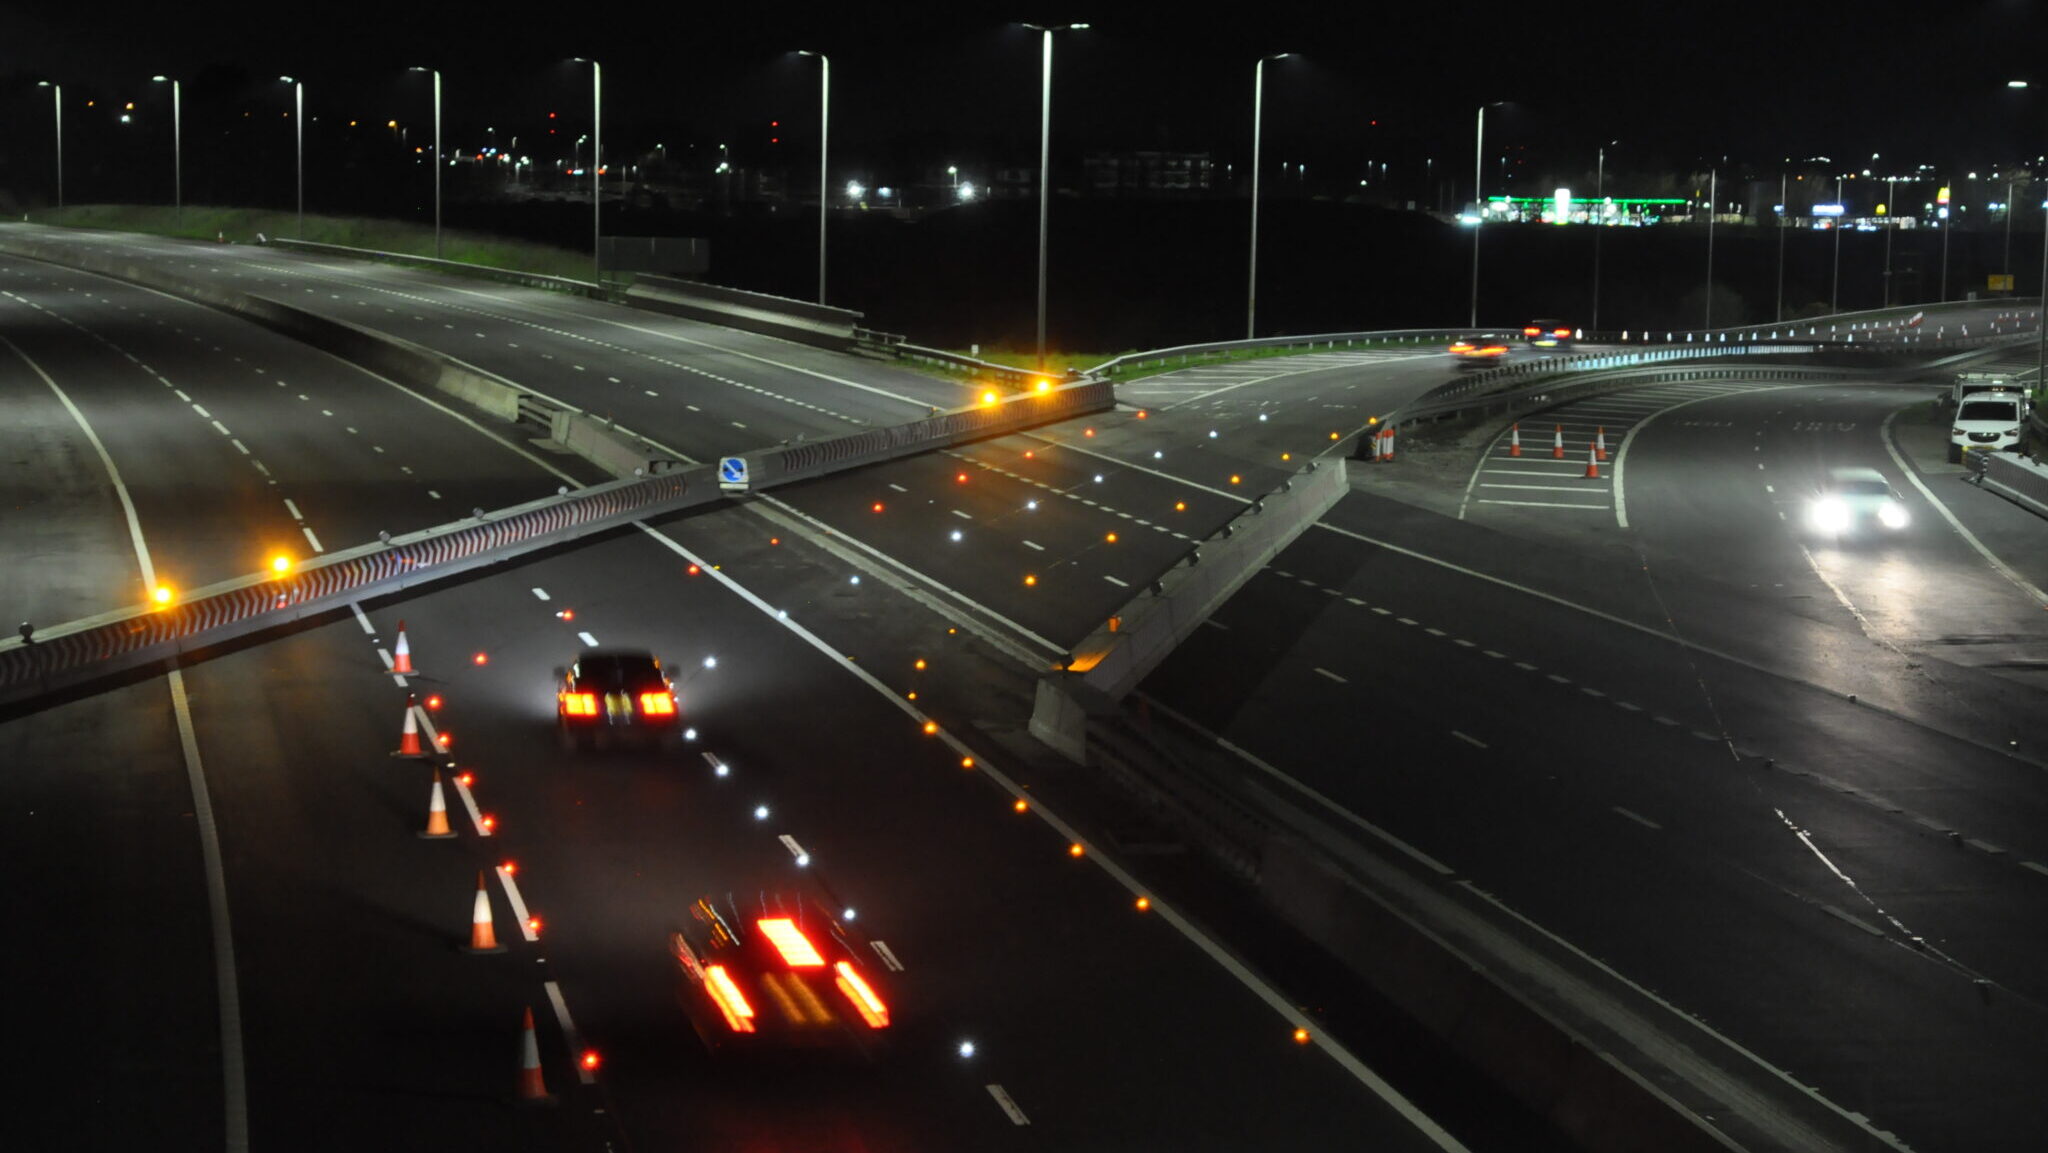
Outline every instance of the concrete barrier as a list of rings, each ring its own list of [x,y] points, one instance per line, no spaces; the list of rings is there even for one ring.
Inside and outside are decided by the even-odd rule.
[[[1029,726],[1032,735],[1076,761],[1085,761],[1087,715],[1113,705],[1133,688],[1239,588],[1338,502],[1350,488],[1342,462],[1329,462],[1306,469],[1250,505],[1196,547],[1190,554],[1115,612],[1071,650],[1061,671],[1040,680]]]
[[[1971,452],[1969,462],[1980,486],[2003,497],[2038,516],[2048,517],[2048,467],[2013,453]]]
[[[855,327],[864,314],[855,311],[663,276],[641,274],[621,298],[627,305],[837,350],[851,349],[856,343]]]

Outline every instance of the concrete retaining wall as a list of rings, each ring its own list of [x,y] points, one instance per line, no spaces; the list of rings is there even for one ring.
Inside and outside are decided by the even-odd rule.
[[[854,328],[863,315],[854,311],[662,276],[642,274],[622,297],[624,304],[837,350],[853,348],[856,342]]]

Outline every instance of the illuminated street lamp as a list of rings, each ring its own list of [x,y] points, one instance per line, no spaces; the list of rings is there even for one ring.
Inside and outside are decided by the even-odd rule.
[[[58,217],[61,222],[64,204],[63,191],[62,122],[61,85],[48,81],[38,81],[38,87],[50,87],[53,92],[53,106],[55,115],[56,141],[56,200]]]
[[[602,280],[601,250],[601,66],[594,59],[578,57],[571,62],[591,63],[593,83],[593,119],[592,138],[593,156],[591,166],[593,185],[593,257],[594,279]]]
[[[303,83],[289,76],[280,76],[279,81],[294,85],[295,105],[294,109],[297,201],[297,238],[303,240],[304,206],[304,180],[303,147],[304,126],[303,111]]]
[[[1258,204],[1260,185],[1260,156],[1262,139],[1263,66],[1269,60],[1288,58],[1293,53],[1278,53],[1261,57],[1255,64],[1253,129],[1254,133],[1254,146],[1252,158],[1251,211],[1247,312],[1247,340],[1255,339],[1255,321],[1257,270]]]
[[[827,175],[829,119],[829,93],[830,83],[829,58],[823,53],[799,49],[799,56],[814,56],[821,61],[821,109],[819,183],[819,225],[817,302],[822,306],[826,301],[827,243],[827,211],[829,203]]]
[[[181,85],[178,80],[161,75],[152,76],[153,82],[168,82],[171,86],[173,102],[174,170],[174,201],[177,225],[182,228],[182,170],[181,139]]]
[[[1052,71],[1053,67],[1053,34],[1058,31],[1088,29],[1088,23],[1071,23],[1064,25],[1049,26],[1030,24],[1024,26],[1042,32],[1041,194],[1040,199],[1038,279],[1037,284],[1037,369],[1044,371],[1046,363],[1047,262],[1050,185],[1049,151]]]
[[[1479,247],[1480,233],[1485,215],[1485,205],[1482,186],[1483,174],[1483,148],[1484,114],[1488,108],[1504,106],[1508,102],[1497,101],[1482,105],[1478,108],[1475,147],[1475,217],[1473,226],[1470,327],[1477,328],[1477,308],[1479,288],[1480,251]]]
[[[431,74],[433,83],[433,115],[434,129],[433,144],[435,255],[437,259],[442,258],[442,204],[441,185],[442,149],[441,126],[442,88],[441,75],[438,70],[415,65],[407,70],[413,72],[426,72]]]

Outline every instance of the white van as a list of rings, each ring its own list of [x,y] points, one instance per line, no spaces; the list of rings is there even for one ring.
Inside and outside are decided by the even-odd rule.
[[[2001,372],[1963,372],[1956,374],[1948,400],[1949,405],[1959,405],[1966,396],[1976,392],[2013,389],[2009,374]]]
[[[2026,394],[2014,391],[1993,390],[1968,393],[1958,405],[1953,421],[1948,459],[1951,463],[1961,463],[1965,451],[2017,450],[2028,413],[2029,401]]]

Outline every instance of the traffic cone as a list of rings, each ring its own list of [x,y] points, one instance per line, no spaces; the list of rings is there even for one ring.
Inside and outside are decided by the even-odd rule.
[[[433,779],[428,820],[426,829],[416,835],[426,839],[447,839],[455,836],[449,824],[440,773],[437,768],[433,774]]]
[[[1511,440],[1509,451],[1509,456],[1518,458],[1523,454],[1519,439],[1519,423],[1515,422],[1511,427]]]
[[[1392,462],[1395,458],[1395,431],[1393,426],[1389,425],[1382,428],[1380,436],[1384,441],[1384,446],[1379,459],[1384,462]]]
[[[529,1005],[525,1010],[522,1025],[520,1059],[517,1094],[519,1099],[527,1102],[552,1103],[556,1099],[547,1092],[540,1063],[533,1013]]]
[[[484,871],[479,870],[474,905],[471,940],[465,951],[476,954],[500,953],[506,950],[496,939]]]
[[[1604,434],[1604,426],[1596,428],[1595,452],[1599,460],[1604,461],[1608,459],[1608,451],[1605,445]]]
[[[400,747],[390,755],[399,758],[422,759],[426,756],[421,745],[414,695],[408,694],[402,728]]]
[[[1565,459],[1561,425],[1555,425],[1553,452],[1553,459]]]
[[[1598,479],[1600,475],[1596,450],[1589,448],[1586,471],[1584,477],[1588,479]]]
[[[411,660],[409,646],[406,634],[405,622],[401,620],[398,625],[396,643],[394,649],[394,662],[391,672],[395,674],[412,675],[416,672]]]

